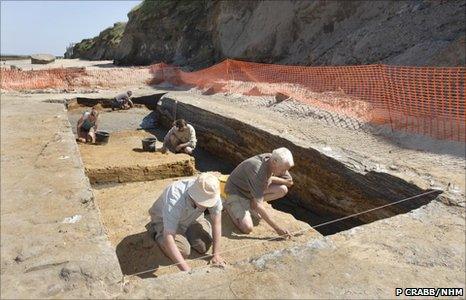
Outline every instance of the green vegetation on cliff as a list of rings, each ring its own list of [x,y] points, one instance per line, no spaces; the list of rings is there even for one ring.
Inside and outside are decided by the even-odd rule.
[[[107,59],[113,59],[114,52],[117,46],[120,42],[124,32],[126,24],[125,22],[119,22],[110,27],[104,30],[96,37],[88,39],[84,39],[73,47],[71,58],[82,58],[94,60]]]

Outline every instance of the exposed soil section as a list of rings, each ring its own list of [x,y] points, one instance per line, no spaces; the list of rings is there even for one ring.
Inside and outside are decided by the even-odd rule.
[[[292,213],[296,216],[314,225],[327,221],[343,217],[427,192],[415,185],[391,175],[383,172],[370,171],[364,174],[352,170],[337,160],[322,153],[312,148],[305,148],[282,137],[259,128],[250,122],[244,122],[213,112],[208,108],[201,108],[180,97],[168,97],[162,99],[160,110],[160,122],[167,126],[171,124],[171,116],[176,109],[178,117],[185,119],[195,127],[198,133],[198,140],[199,146],[210,152],[218,155],[234,164],[238,164],[245,159],[259,153],[271,152],[274,148],[285,147],[290,149],[295,158],[295,166],[291,171],[295,183],[287,198],[278,202],[276,207]],[[318,229],[325,234],[330,234],[369,222],[407,212],[426,204],[442,192],[440,191],[409,201],[371,212],[340,222],[338,227],[329,227]]]
[[[148,210],[166,186],[176,179],[166,179],[147,182],[139,182],[129,183],[113,186],[99,186],[94,189],[96,201],[99,206],[104,224],[107,230],[110,241],[116,248],[116,252],[122,269],[123,274],[130,274],[156,268],[160,266],[160,270],[141,275],[141,277],[149,277],[176,272],[177,267],[164,268],[162,267],[172,264],[169,259],[165,257],[153,240],[148,235],[145,226],[150,220]],[[305,231],[289,240],[276,240],[267,242],[264,240],[276,237],[275,231],[263,221],[256,220],[253,232],[249,235],[241,234],[235,227],[224,210],[222,217],[222,237],[221,241],[222,251],[227,251],[223,256],[230,264],[245,260],[259,257],[265,253],[294,246],[304,242],[311,237],[321,236],[307,224],[293,218],[290,214],[278,211],[267,205],[267,209],[274,220],[284,225],[292,232],[303,230]],[[207,259],[190,262],[193,267],[206,266]],[[200,257],[194,250],[189,259]]]
[[[112,108],[112,103],[114,99],[112,98],[99,98],[81,97],[77,97],[77,98],[67,102],[67,106],[69,110],[75,109],[81,107],[92,107],[96,106],[100,109],[107,108]],[[155,110],[158,102],[166,93],[157,93],[152,95],[147,95],[135,97],[131,97],[131,100],[136,107],[145,107],[151,110]]]
[[[159,152],[143,152],[141,139],[153,136],[145,131],[127,131],[125,132],[116,132],[111,134],[108,144],[104,145],[80,144],[80,151],[82,159],[84,163],[86,174],[89,178],[91,184],[98,183],[143,181],[182,176],[188,176],[194,174],[195,169],[194,160],[191,156],[184,154],[173,154],[171,153],[163,154]],[[158,142],[157,147],[162,146]]]

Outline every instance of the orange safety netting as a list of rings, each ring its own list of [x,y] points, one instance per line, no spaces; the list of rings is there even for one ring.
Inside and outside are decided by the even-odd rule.
[[[120,87],[144,84],[152,79],[148,67],[144,68],[122,68],[100,69],[72,68],[59,68],[39,70],[28,70],[24,71],[5,69],[1,69],[1,88],[5,90],[24,90],[57,89],[92,88],[122,88]]]
[[[180,68],[161,64],[152,65],[150,70],[153,75],[152,83],[168,82],[175,85],[185,85],[208,89],[209,93],[225,92],[249,95],[272,95],[282,93],[298,101],[303,102],[324,110],[335,112],[355,118],[361,121],[377,125],[384,124],[389,125],[393,129],[422,134],[441,139],[465,141],[465,77],[466,69],[462,67],[408,67],[381,65],[318,67],[275,65],[227,60],[209,68],[194,72],[183,72]],[[321,97],[324,92],[337,92],[335,97]]]
[[[375,125],[388,125],[393,129],[426,135],[440,139],[465,141],[465,79],[466,67],[410,67],[379,65],[324,67],[293,66],[264,64],[230,60],[226,61],[195,72],[184,72],[178,67],[170,66],[162,63],[153,65],[148,68],[125,68],[102,70],[86,70],[82,68],[53,69],[31,71],[1,70],[1,88],[7,90],[86,87],[95,88],[121,88],[125,86],[167,82],[172,84],[200,88],[211,94],[221,92],[234,93],[254,96],[283,94],[295,100],[329,112],[333,112]]]
[[[1,88],[7,90],[37,89],[60,88],[65,88],[69,87],[73,79],[81,76],[85,74],[84,68],[58,68],[56,69],[52,69],[31,71],[11,70],[1,70]]]

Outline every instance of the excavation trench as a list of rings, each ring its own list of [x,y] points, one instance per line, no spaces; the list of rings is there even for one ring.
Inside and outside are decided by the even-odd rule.
[[[234,165],[238,164],[245,159],[259,153],[270,152],[277,147],[287,147],[294,154],[295,166],[291,171],[295,183],[286,198],[272,203],[275,208],[292,214],[296,218],[313,226],[394,202],[409,197],[418,195],[427,191],[411,183],[386,173],[371,171],[364,174],[352,170],[339,161],[312,148],[307,148],[300,146],[281,136],[276,135],[257,127],[252,119],[249,124],[229,116],[228,112],[220,113],[201,108],[183,101],[165,96],[158,104],[158,115],[159,123],[166,127],[171,125],[174,110],[178,118],[184,118],[197,129],[198,145],[206,151]],[[337,232],[385,218],[408,212],[426,204],[438,196],[440,191],[428,195],[342,221],[319,227],[317,230],[324,235],[333,234]]]
[[[147,234],[144,227],[149,221],[147,211],[166,186],[176,178],[194,175],[198,171],[216,171],[228,175],[235,166],[243,160],[259,153],[269,152],[278,147],[287,147],[293,152],[296,166],[291,170],[295,183],[286,198],[273,202],[271,211],[275,219],[292,231],[301,231],[300,235],[291,240],[256,243],[261,240],[268,240],[275,234],[263,221],[257,222],[252,235],[243,235],[235,229],[228,216],[224,215],[222,235],[224,249],[231,250],[223,256],[231,262],[253,258],[274,250],[305,242],[311,237],[332,234],[381,219],[408,212],[427,203],[436,197],[436,193],[338,222],[312,229],[316,225],[426,192],[417,186],[385,173],[371,172],[362,174],[349,169],[344,164],[313,149],[301,147],[286,139],[231,117],[204,109],[166,96],[160,100],[161,94],[144,96],[144,105],[125,111],[111,111],[106,103],[111,99],[80,98],[68,101],[68,115],[74,131],[77,121],[84,111],[96,105],[100,111],[100,129],[111,132],[110,141],[106,146],[79,145],[86,173],[91,182],[110,241],[115,247],[124,275],[160,267],[156,272],[144,273],[140,277],[150,277],[176,271],[175,267],[167,267],[170,263]],[[197,130],[198,144],[194,156],[143,152],[141,140],[154,134],[160,142],[173,121],[174,115],[186,119]],[[194,266],[205,265],[205,260],[199,260]],[[193,251],[190,258],[201,256]],[[239,247],[245,250],[232,251]]]

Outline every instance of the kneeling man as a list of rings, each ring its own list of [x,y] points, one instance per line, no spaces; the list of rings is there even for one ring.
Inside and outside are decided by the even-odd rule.
[[[292,178],[288,171],[294,164],[293,156],[287,148],[279,148],[270,153],[260,154],[245,160],[236,167],[228,178],[225,187],[226,198],[224,205],[234,224],[244,233],[250,233],[253,229],[253,223],[251,217],[251,213],[263,219],[281,236],[289,236],[289,231],[277,224],[269,216],[263,205],[263,201],[272,201],[283,197],[287,194],[288,190],[293,184]]]
[[[219,180],[214,175],[207,173],[203,173],[195,179],[185,179],[179,180],[169,185],[155,202],[149,211],[151,218],[151,226],[149,230],[154,236],[156,242],[161,249],[178,267],[181,271],[189,271],[190,267],[185,260],[190,254],[192,248],[201,254],[207,253],[213,241],[213,255],[211,261],[214,264],[224,265],[224,262],[220,255],[221,219],[222,204],[220,196]],[[204,216],[204,212],[207,208],[209,210],[212,221],[212,226]]]
[[[175,153],[186,153],[191,155],[195,147],[197,142],[196,135],[195,131],[192,125],[186,123],[185,119],[179,119],[175,121],[174,125],[168,132],[164,138],[163,146],[161,150],[164,154],[168,149]]]

